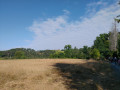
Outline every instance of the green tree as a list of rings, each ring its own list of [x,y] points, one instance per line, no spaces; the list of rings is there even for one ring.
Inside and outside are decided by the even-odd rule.
[[[82,48],[79,49],[78,58],[81,59],[85,59],[85,54],[83,52]]]
[[[100,53],[98,49],[94,48],[91,53],[91,57],[94,59],[99,59],[100,57]]]
[[[70,57],[74,58],[78,58],[79,49],[77,47],[73,47],[75,48],[71,50],[72,56]]]
[[[71,50],[72,48],[72,46],[70,45],[65,45],[64,50]]]
[[[91,58],[90,57],[91,48],[87,46],[83,46],[83,49],[82,50],[84,54],[84,58],[87,59]]]
[[[64,50],[66,59],[67,58],[71,58],[72,56],[72,46],[70,45],[65,45]]]
[[[119,32],[118,39],[118,55],[120,58],[120,34]]]
[[[22,51],[17,51],[16,50],[15,55],[14,57],[17,59],[24,59],[25,57],[24,52]]]
[[[109,34],[103,33],[105,34],[100,34],[97,38],[96,36],[96,40],[94,42],[93,48],[95,48],[99,50],[101,55],[100,58],[101,56],[103,60],[103,58],[108,58],[111,54],[112,53],[109,49]]]
[[[65,54],[64,51],[58,50],[56,50],[55,53],[50,55],[50,58],[65,58]]]

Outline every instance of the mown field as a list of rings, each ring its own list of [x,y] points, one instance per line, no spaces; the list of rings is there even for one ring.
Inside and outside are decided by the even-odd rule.
[[[120,88],[120,81],[115,75],[115,74],[109,64],[101,61],[88,60],[72,59],[27,59],[23,60],[0,60],[0,90],[119,90]]]

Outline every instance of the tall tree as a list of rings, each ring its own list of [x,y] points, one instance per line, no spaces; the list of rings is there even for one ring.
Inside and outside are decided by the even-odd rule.
[[[117,31],[116,20],[112,27],[112,29],[110,33],[109,41],[110,41],[109,47],[111,51],[117,51],[117,44],[118,40],[117,42],[118,38],[118,29]]]
[[[70,57],[74,58],[78,58],[79,49],[77,47],[73,47],[75,48],[71,50],[72,54],[72,56]]]
[[[96,40],[94,42],[93,48],[95,48],[99,50],[101,55],[102,60],[103,59],[108,57],[112,54],[111,53],[109,49],[109,34],[103,33],[105,34],[100,34],[97,38],[96,36]]]
[[[70,45],[65,45],[64,49],[65,55],[65,57],[70,58],[72,57],[72,46]]]
[[[85,59],[89,59],[90,57],[91,48],[87,46],[83,46],[82,53],[83,51],[84,57]]]

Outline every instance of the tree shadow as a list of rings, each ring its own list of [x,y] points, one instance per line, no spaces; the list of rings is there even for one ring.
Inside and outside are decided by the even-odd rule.
[[[104,63],[96,62],[86,62],[88,63],[80,64],[75,64],[61,63],[57,63],[54,65],[59,72],[59,74],[63,77],[64,81],[64,85],[66,85],[66,87],[70,90],[119,90],[120,86],[120,80],[116,78],[115,77],[109,65]]]

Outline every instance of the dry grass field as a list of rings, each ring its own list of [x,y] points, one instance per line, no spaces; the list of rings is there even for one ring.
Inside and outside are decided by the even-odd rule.
[[[28,59],[23,60],[0,60],[0,90],[120,90],[117,88],[120,88],[120,80],[113,75],[115,75],[110,67],[110,65],[106,63],[92,60],[88,60],[72,59],[30,59]]]

